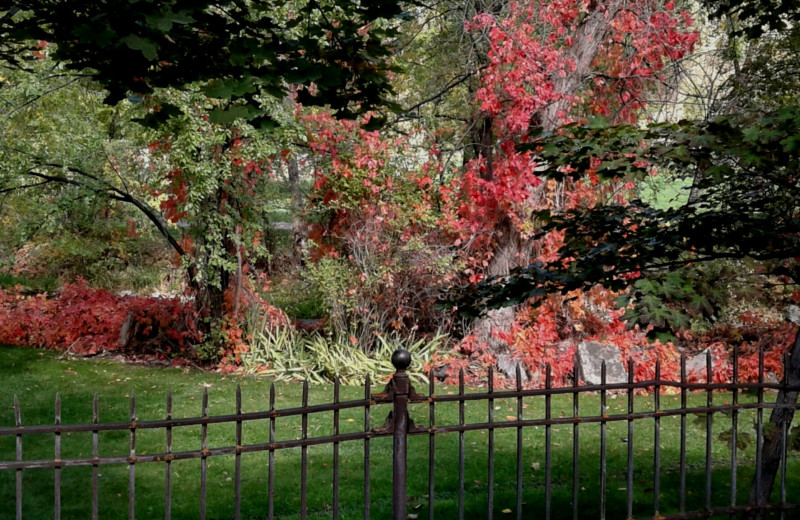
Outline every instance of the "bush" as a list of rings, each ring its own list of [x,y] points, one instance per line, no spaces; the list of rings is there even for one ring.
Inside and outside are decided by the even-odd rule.
[[[265,327],[253,335],[249,352],[242,355],[243,364],[248,371],[269,375],[279,381],[304,380],[314,383],[330,383],[337,377],[345,385],[361,385],[368,374],[373,381],[386,380],[395,370],[390,361],[392,353],[400,347],[411,352],[413,361],[408,373],[417,381],[427,381],[425,367],[435,352],[446,346],[448,336],[438,333],[429,337],[377,336],[376,345],[369,354],[358,348],[358,340],[353,334],[305,335],[289,327],[281,328]]]
[[[137,354],[155,355],[162,358],[171,358],[175,356],[195,357],[193,347],[203,339],[197,329],[197,315],[192,304],[182,302],[176,298],[161,298],[134,296],[117,296],[105,290],[91,288],[82,280],[75,284],[66,284],[54,298],[48,298],[44,295],[25,296],[12,291],[0,290],[0,343],[64,350],[80,355],[92,355],[107,351],[121,350]]]

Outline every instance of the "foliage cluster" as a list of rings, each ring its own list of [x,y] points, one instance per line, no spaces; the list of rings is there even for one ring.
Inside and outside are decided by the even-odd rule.
[[[647,328],[632,327],[625,317],[626,309],[615,309],[609,299],[612,293],[596,288],[585,294],[573,293],[571,299],[552,295],[535,307],[521,307],[510,330],[495,332],[508,346],[511,363],[520,363],[527,380],[525,387],[544,388],[548,364],[551,372],[552,384],[555,388],[574,384],[575,371],[574,362],[578,345],[584,341],[596,341],[618,347],[620,362],[627,366],[628,359],[634,360],[634,381],[656,379],[656,362],[660,363],[661,374],[664,379],[679,381],[681,352],[689,360],[699,355],[703,369],[691,364],[687,376],[689,382],[706,381],[705,351],[711,351],[713,363],[713,383],[732,383],[734,351],[738,357],[737,381],[742,382],[757,382],[761,376],[759,369],[759,357],[763,352],[764,376],[780,380],[784,372],[784,357],[794,341],[796,327],[777,317],[764,315],[752,310],[741,311],[726,322],[718,322],[705,331],[695,332],[688,328],[680,329],[676,340],[663,342],[648,337]],[[497,363],[497,353],[489,350],[487,344],[470,334],[452,352],[433,356],[431,367],[443,367],[448,383],[457,383],[460,370],[464,370],[467,381],[478,384],[485,380],[488,367]],[[516,386],[513,374],[499,374],[496,378],[498,386]]]
[[[106,290],[92,289],[83,280],[75,284],[66,284],[55,297],[49,299],[43,294],[24,296],[12,290],[0,290],[0,342],[13,345],[32,346],[58,350],[66,350],[79,355],[93,355],[109,351],[123,351],[134,354],[150,355],[160,359],[171,359],[175,357],[196,358],[194,347],[203,340],[197,325],[198,316],[191,302],[184,303],[180,299],[133,296],[117,296]]]
[[[432,181],[441,168],[436,147],[431,147],[424,133],[418,130],[409,136],[389,137],[359,127],[358,122],[333,120],[329,114],[318,112],[305,117],[315,181],[312,193],[311,259],[305,276],[310,280],[327,308],[333,330],[342,331],[353,330],[363,351],[367,353],[380,336],[401,331],[411,335],[417,330],[432,332],[445,325],[448,316],[435,308],[439,294],[454,279],[456,262],[452,246],[448,244],[437,223],[437,194]]]
[[[91,76],[107,89],[107,102],[114,103],[128,96],[148,95],[161,88],[200,86],[208,96],[228,103],[214,108],[210,116],[217,122],[228,123],[244,118],[259,126],[270,127],[276,124],[262,103],[264,97],[284,98],[290,85],[301,85],[300,96],[304,104],[328,104],[345,117],[363,113],[383,103],[392,90],[388,78],[390,70],[385,58],[391,53],[385,42],[397,32],[389,20],[401,13],[397,0],[375,0],[370,2],[262,1],[257,6],[235,2],[169,0],[165,2],[127,2],[111,5],[104,2],[66,2],[55,4],[46,0],[12,1],[5,6],[0,19],[0,33],[4,42],[0,49],[0,58],[17,67],[24,62],[18,47],[31,48],[36,41],[56,42],[56,58],[72,70]],[[182,112],[178,104],[165,104],[146,118],[148,122],[162,121]]]

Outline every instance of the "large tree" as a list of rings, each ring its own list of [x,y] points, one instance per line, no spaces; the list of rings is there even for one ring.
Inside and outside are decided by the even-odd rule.
[[[604,189],[601,185],[546,183],[536,170],[536,155],[517,147],[531,131],[552,132],[562,124],[599,114],[613,121],[631,121],[642,111],[648,91],[663,79],[667,65],[690,51],[699,37],[691,26],[691,17],[672,2],[641,0],[630,2],[609,0],[596,2],[552,1],[489,3],[468,22],[468,27],[485,45],[486,60],[475,95],[479,117],[474,119],[479,135],[474,156],[465,165],[465,173],[452,192],[445,210],[461,243],[468,244],[471,279],[503,275],[552,249],[552,245],[531,238],[538,224],[530,218],[531,212],[550,207],[564,208]],[[496,351],[506,347],[494,332],[511,328],[516,312],[509,308],[492,311],[477,322],[476,335]]]

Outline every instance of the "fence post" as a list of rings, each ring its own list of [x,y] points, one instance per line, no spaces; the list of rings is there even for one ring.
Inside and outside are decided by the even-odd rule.
[[[406,480],[408,417],[407,408],[410,390],[410,380],[406,371],[411,361],[411,355],[407,350],[399,349],[392,354],[391,361],[396,370],[392,380],[393,414],[393,520],[407,520]]]

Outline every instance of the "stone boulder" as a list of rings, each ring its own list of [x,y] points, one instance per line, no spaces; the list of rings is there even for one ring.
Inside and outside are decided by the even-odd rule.
[[[601,384],[601,370],[602,362],[605,361],[606,365],[606,384],[625,383],[629,380],[626,368],[621,359],[619,348],[615,345],[605,344],[595,341],[584,341],[578,345],[579,364],[582,377],[586,384],[595,385]]]
[[[706,348],[690,358],[686,359],[686,372],[687,378],[694,377],[701,381],[705,381],[707,373],[707,355],[710,349]],[[715,358],[712,354],[712,371]]]
[[[523,384],[527,382],[529,378],[524,366],[522,365],[520,361],[507,354],[501,354],[497,356],[497,367],[499,372],[507,379],[516,379],[516,372],[517,366],[519,366],[521,383]]]

